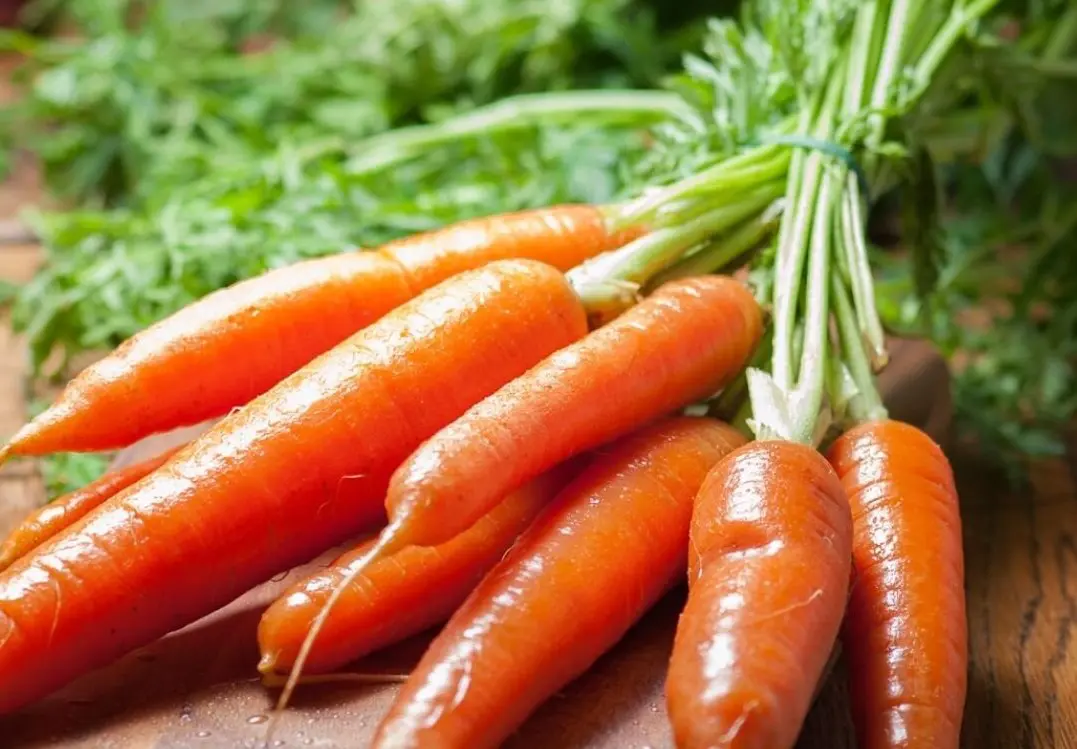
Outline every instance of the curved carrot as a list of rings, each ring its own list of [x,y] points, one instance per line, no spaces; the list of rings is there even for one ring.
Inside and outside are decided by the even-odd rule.
[[[587,330],[581,301],[558,270],[534,261],[502,261],[455,277],[396,310],[315,361],[209,431],[144,480],[121,493],[0,575],[0,713],[23,705],[82,673],[214,610],[257,583],[344,540],[384,516],[380,503],[391,471],[418,444],[473,403]]]
[[[50,538],[88,514],[114,495],[140,480],[157,469],[179,450],[177,446],[148,459],[125,468],[107,473],[96,480],[35,510],[10,533],[0,548],[0,571],[5,569],[18,559],[31,551]]]
[[[966,693],[967,639],[961,523],[955,485],[949,463],[940,448],[924,432],[900,422],[885,421],[858,426],[838,439],[828,455],[843,483],[852,507],[854,539],[853,549],[857,580],[852,590],[842,636],[851,680],[851,699],[862,749],[891,749],[926,746],[943,749],[958,747]]]
[[[373,651],[446,621],[490,569],[500,560],[519,534],[552,499],[577,470],[574,461],[557,466],[512,494],[468,530],[439,547],[409,547],[374,564],[348,586],[310,655],[306,670],[315,673],[328,672]],[[371,541],[342,556],[329,567],[296,584],[282,595],[264,612],[259,625],[258,639],[262,657],[259,668],[264,674],[290,669],[312,623],[331,592],[355,562],[359,562],[370,548]]]
[[[239,283],[209,295],[132,337],[108,356],[84,370],[70,382],[56,402],[12,438],[6,450],[15,455],[37,455],[60,451],[91,451],[123,447],[149,435],[223,415],[269,389],[279,380],[420,292],[459,273],[499,259],[533,258],[566,270],[637,235],[633,232],[611,235],[599,208],[587,205],[565,205],[468,221],[387,244],[376,251],[355,252],[297,263]]]
[[[432,545],[443,541],[474,523],[508,491],[570,456],[599,445],[700,398],[713,394],[746,364],[762,333],[762,313],[750,292],[738,282],[726,277],[710,276],[671,282],[606,326],[552,356],[475,406],[420,447],[393,475],[386,501],[391,520],[390,531],[408,543]]]
[[[684,572],[693,499],[708,470],[744,440],[734,429],[713,420],[681,417],[660,422],[603,450],[520,538],[503,561],[495,567],[447,624],[402,688],[373,740],[374,749],[417,749],[421,747],[466,747],[473,749],[498,746],[540,703],[584,671],[619,638]]]
[[[677,745],[680,749],[717,747],[775,749],[793,746],[839,630],[846,599],[851,565],[851,522],[849,506],[838,478],[823,457],[812,448],[789,442],[768,441],[749,444],[727,457],[710,473],[697,499],[691,525],[689,595],[677,629],[667,683],[667,703]]]

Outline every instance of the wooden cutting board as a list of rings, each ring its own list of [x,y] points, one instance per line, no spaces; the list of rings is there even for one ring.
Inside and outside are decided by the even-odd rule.
[[[259,587],[223,610],[74,683],[60,693],[16,715],[0,719],[0,747],[212,749],[218,747],[261,747],[272,697],[255,678],[256,649],[255,630],[260,611],[274,595],[301,574],[301,570]],[[663,682],[676,620],[685,592],[679,588],[666,597],[608,654],[585,675],[545,704],[506,745],[511,748],[666,749],[672,745],[664,707]],[[304,687],[280,721],[271,743],[273,747],[364,747],[395,693],[396,685],[342,683]],[[896,342],[893,363],[880,382],[893,416],[924,426],[942,440],[950,416],[949,379],[941,359],[922,343]],[[800,746],[806,749],[842,749],[853,746],[847,707],[844,671],[840,662],[824,686],[805,727]],[[423,635],[353,666],[357,673],[405,674],[421,653],[428,636]],[[131,463],[198,433],[197,428],[148,440],[121,455],[117,464]]]

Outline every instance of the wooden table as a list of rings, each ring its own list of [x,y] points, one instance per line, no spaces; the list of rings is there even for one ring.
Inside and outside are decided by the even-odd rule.
[[[963,503],[971,656],[969,693],[963,745],[969,749],[1063,748],[1077,745],[1077,637],[1072,636],[1077,610],[1077,457],[1072,449],[1067,458],[1039,467],[1028,490],[1011,493],[993,468],[961,454],[953,454]],[[72,685],[61,693],[17,715],[0,719],[0,747],[189,747],[193,749],[255,745],[264,735],[269,698],[254,678],[254,627],[264,599],[289,581],[284,579],[252,593],[227,609]],[[674,591],[586,675],[547,703],[508,744],[512,747],[631,749],[670,747],[661,687],[681,591]],[[395,688],[349,684],[304,689],[274,737],[281,747],[362,747]],[[846,709],[844,674],[839,663],[808,720],[800,746],[840,749],[853,746]],[[0,436],[11,434],[23,418],[24,389],[21,346],[0,319]],[[0,471],[0,533],[42,499],[40,479],[29,464],[13,464]],[[19,281],[30,274],[40,258],[33,246],[0,247],[0,277]],[[364,671],[398,672],[406,669],[423,645],[420,637],[361,665]],[[921,395],[916,387],[909,390],[914,408]]]

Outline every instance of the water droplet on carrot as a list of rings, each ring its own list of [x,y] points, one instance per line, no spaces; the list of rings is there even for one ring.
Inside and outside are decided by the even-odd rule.
[[[249,724],[255,725],[267,722],[268,720],[268,716],[261,714],[257,714],[252,716],[248,717],[246,722]]]

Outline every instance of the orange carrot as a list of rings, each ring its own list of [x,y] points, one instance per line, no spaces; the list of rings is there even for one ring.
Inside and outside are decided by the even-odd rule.
[[[111,354],[83,371],[67,386],[56,403],[16,434],[6,449],[12,455],[37,455],[60,451],[102,450],[126,446],[148,435],[223,415],[273,386],[276,382],[418,293],[458,273],[499,259],[534,258],[564,270],[635,237],[637,233],[609,234],[601,210],[590,205],[566,205],[472,220],[388,244],[376,251],[356,252],[298,263],[215,292],[129,339]]]
[[[606,326],[554,355],[478,404],[419,448],[393,475],[386,501],[391,520],[390,530],[399,541],[427,545],[438,544],[471,525],[510,490],[574,454],[595,447],[716,391],[746,364],[761,335],[761,311],[750,292],[741,284],[727,277],[711,276],[671,282]]]
[[[851,563],[851,522],[849,506],[838,478],[823,457],[810,447],[790,442],[755,442],[732,453],[711,472],[698,496],[691,523],[689,596],[677,629],[667,683],[668,708],[678,749],[735,748],[780,749],[794,745],[839,629],[847,594]]]
[[[502,261],[455,277],[396,310],[315,361],[209,431],[144,480],[115,497],[0,575],[0,712],[9,711],[47,693],[80,674],[214,610],[257,583],[344,540],[383,517],[381,502],[391,470],[416,446],[479,399],[586,332],[585,311],[561,272],[534,261]]]
[[[439,547],[409,547],[372,565],[347,587],[310,656],[306,671],[323,674],[387,645],[397,642],[446,621],[518,536],[578,470],[572,460],[548,472],[518,490],[465,532]],[[338,559],[331,566],[294,585],[267,609],[260,620],[258,637],[262,658],[259,669],[268,674],[290,668],[312,623],[331,592],[353,565],[361,560],[373,542],[368,542]]]
[[[745,440],[734,429],[713,420],[681,417],[662,421],[603,450],[519,539],[503,561],[495,567],[447,624],[402,688],[372,742],[375,749],[417,749],[421,747],[467,747],[473,749],[497,746],[542,702],[593,664],[684,572],[693,499],[709,468]]]
[[[924,432],[900,422],[884,421],[860,425],[838,439],[828,454],[849,496],[853,520],[853,550],[857,579],[850,597],[843,638],[851,682],[851,699],[861,748],[888,749],[919,747],[946,749],[958,747],[966,693],[967,639],[961,523],[955,486],[949,463],[940,448]]]
[[[9,567],[12,563],[64,529],[70,526],[122,490],[132,485],[154,471],[166,462],[181,447],[176,447],[164,451],[158,455],[120,470],[109,472],[92,482],[49,503],[34,511],[11,532],[0,548],[0,571]]]

